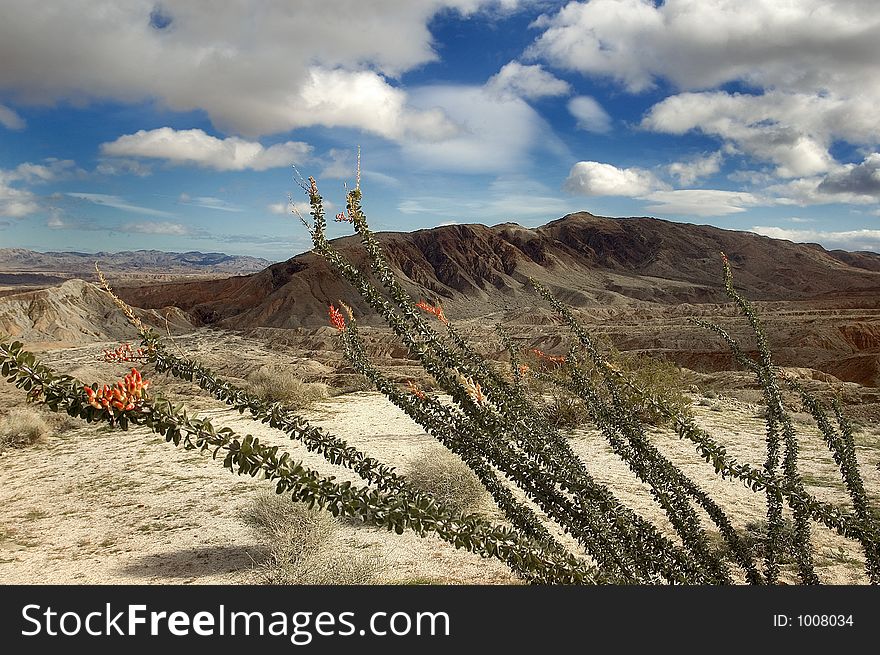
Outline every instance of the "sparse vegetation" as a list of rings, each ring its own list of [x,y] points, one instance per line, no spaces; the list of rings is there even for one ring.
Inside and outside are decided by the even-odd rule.
[[[361,585],[376,583],[382,562],[377,556],[352,552],[340,552],[338,543],[339,521],[324,511],[308,507],[301,503],[291,503],[286,499],[270,493],[262,493],[240,512],[241,519],[253,528],[267,549],[267,558],[256,566],[257,579],[262,583],[276,585]]]
[[[303,409],[319,401],[330,397],[330,391],[328,385],[318,382],[306,382],[288,371],[271,367],[264,367],[253,372],[247,378],[248,390],[255,396],[269,403],[281,402],[290,407]]]
[[[432,495],[439,501],[455,511],[466,513],[478,511],[487,492],[471,469],[456,455],[443,448],[436,447],[423,452],[411,461],[407,473],[407,479],[414,488]]]
[[[52,428],[43,416],[41,412],[34,408],[26,406],[11,408],[8,413],[0,419],[0,453],[6,450],[24,447],[39,443],[44,443],[52,432]]]

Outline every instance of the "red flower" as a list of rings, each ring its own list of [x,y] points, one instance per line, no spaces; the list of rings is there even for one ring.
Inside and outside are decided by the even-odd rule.
[[[538,349],[532,349],[531,352],[535,354],[540,360],[560,365],[566,363],[566,356],[561,356],[549,355]]]
[[[430,305],[425,301],[421,301],[415,305],[416,307],[434,315],[445,325],[448,325],[448,321],[444,314],[442,307],[440,305],[434,306]]]
[[[410,380],[407,382],[409,394],[410,393],[414,395],[420,399],[425,399],[427,394],[423,391],[416,385],[414,381]]]
[[[132,411],[146,397],[146,388],[151,382],[147,380],[143,380],[140,372],[133,367],[130,373],[121,381],[117,381],[114,387],[106,384],[96,390],[91,387],[84,387],[84,392],[89,405],[97,409],[114,409],[120,411]]]
[[[341,332],[345,330],[345,321],[342,313],[331,304],[328,312],[330,320],[331,325]]]

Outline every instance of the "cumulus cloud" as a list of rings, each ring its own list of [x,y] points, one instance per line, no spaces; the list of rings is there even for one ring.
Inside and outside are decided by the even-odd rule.
[[[641,168],[618,168],[610,164],[593,161],[582,161],[576,163],[571,169],[568,176],[563,185],[564,190],[575,195],[594,196],[619,196],[632,197],[641,196],[656,189],[665,188],[664,184],[651,172]]]
[[[533,26],[544,30],[525,56],[589,76],[611,79],[631,93],[641,93],[664,82],[681,91],[653,106],[641,124],[646,129],[679,135],[693,130],[719,139],[731,150],[775,165],[776,176],[795,178],[830,173],[838,166],[830,150],[838,140],[874,149],[880,133],[880,69],[875,65],[880,58],[880,17],[874,3],[863,0],[772,2],[765,0],[669,0],[661,3],[644,0],[594,0],[571,3],[536,20]],[[748,94],[716,90],[728,83],[738,83],[751,90]]]
[[[109,99],[125,102],[154,101],[174,111],[204,110],[218,129],[250,138],[287,131],[306,125],[344,125],[385,135],[401,128],[423,134],[442,122],[440,115],[408,111],[405,94],[387,81],[437,58],[428,25],[436,13],[451,9],[466,14],[488,8],[514,9],[519,3],[508,0],[386,0],[376,3],[331,0],[309,3],[269,0],[256,4],[243,0],[224,2],[222,10],[198,0],[178,0],[159,9],[153,1],[72,0],[47,11],[34,11],[30,0],[11,0],[4,5],[4,19],[0,25],[0,87],[22,104]]]
[[[28,162],[20,164],[13,169],[0,169],[0,216],[20,219],[40,211],[41,205],[38,196],[28,188],[22,188],[21,184],[39,184],[61,179],[66,179],[82,172],[72,160],[61,160],[53,158],[48,158],[39,164]]]
[[[667,215],[722,216],[744,212],[747,207],[762,204],[769,204],[754,194],[745,192],[703,189],[680,189],[674,190],[656,191],[639,197],[654,204],[645,207],[650,212]]]
[[[0,125],[1,125],[10,130],[20,130],[25,128],[26,122],[13,110],[3,105],[0,105]]]
[[[67,192],[67,196],[102,206],[129,212],[162,217],[169,217],[174,215],[169,212],[135,205],[128,202],[119,196],[99,193],[71,192]]]
[[[872,229],[863,229],[843,231],[832,231],[810,230],[788,229],[770,226],[754,226],[749,231],[768,237],[802,243],[819,243],[830,249],[842,249],[852,251],[869,251],[880,252],[880,230]]]
[[[838,203],[861,204],[872,204],[880,202],[880,153],[871,153],[859,164],[836,165],[834,171],[824,176],[811,176],[788,181],[780,184],[771,184],[764,190],[775,197],[776,204],[805,206],[805,205]]]
[[[716,173],[720,170],[722,155],[720,151],[682,162],[675,162],[667,166],[668,173],[677,177],[680,184],[685,185],[693,184],[698,179],[710,176]]]
[[[566,152],[565,146],[553,133],[550,127],[530,105],[519,97],[493,95],[483,87],[448,85],[440,85],[411,89],[411,99],[415,107],[437,107],[460,127],[458,134],[445,140],[428,143],[408,139],[401,143],[402,153],[412,166],[423,169],[470,173],[503,174],[523,169],[533,152],[542,149],[558,154]]]
[[[0,171],[0,216],[12,218],[23,218],[38,211],[40,207],[36,197],[30,190],[12,187],[4,180],[3,173]]]
[[[49,157],[39,163],[25,162],[12,169],[3,171],[2,176],[9,181],[20,181],[31,184],[42,183],[85,176],[85,171],[77,167],[73,160],[64,160]]]
[[[842,170],[829,174],[819,183],[817,190],[822,193],[831,194],[848,194],[880,198],[880,153],[872,153],[866,157],[862,163],[845,165]]]
[[[864,87],[864,75],[880,58],[880,40],[876,39],[880,20],[874,3],[863,0],[772,2],[765,0],[667,0],[661,4],[644,0],[592,0],[588,2],[570,2],[554,15],[544,15],[533,24],[544,31],[527,53],[531,57],[545,59],[558,66],[589,75],[613,78],[635,93],[652,87],[658,78],[668,80],[681,89],[706,89],[739,80],[756,87],[811,92],[818,89],[854,94]]]
[[[612,122],[611,118],[598,102],[594,98],[587,96],[577,96],[569,101],[567,106],[568,110],[577,120],[576,127],[589,132],[602,133],[606,133],[610,131]]]
[[[692,130],[719,137],[735,149],[758,159],[775,163],[777,175],[784,177],[808,176],[829,171],[835,167],[835,160],[828,150],[836,138],[856,143],[869,142],[877,137],[870,129],[880,127],[876,115],[864,112],[863,121],[848,120],[848,114],[861,112],[858,103],[848,103],[837,97],[785,93],[773,91],[758,95],[720,92],[684,93],[670,97],[653,106],[642,121],[642,126],[655,131],[680,135]]]
[[[221,139],[207,134],[200,129],[176,130],[168,127],[149,130],[140,130],[134,134],[124,135],[112,142],[101,144],[100,149],[103,154],[113,156],[163,159],[170,163],[191,164],[222,171],[250,169],[260,171],[271,168],[288,166],[294,163],[302,163],[309,155],[311,148],[308,144],[290,141],[266,147],[257,142],[252,142],[236,137]]]
[[[486,89],[492,94],[518,96],[528,100],[544,97],[566,95],[572,90],[569,84],[546,71],[539,65],[524,65],[512,60],[486,82]]]

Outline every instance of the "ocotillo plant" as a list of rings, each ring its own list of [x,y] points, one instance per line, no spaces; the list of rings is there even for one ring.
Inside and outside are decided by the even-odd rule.
[[[222,454],[224,466],[241,474],[263,475],[292,499],[401,532],[434,533],[458,547],[501,560],[526,581],[535,583],[726,584],[742,579],[753,584],[778,583],[785,510],[795,517],[791,548],[802,584],[816,584],[809,524],[816,521],[861,544],[870,582],[880,583],[880,529],[869,505],[855,455],[852,430],[838,406],[831,417],[821,403],[793,382],[785,382],[801,394],[839,468],[854,509],[848,510],[820,501],[806,491],[798,471],[799,441],[786,407],[759,320],[750,305],[734,290],[729,261],[722,259],[725,289],[750,322],[758,343],[758,360],[749,359],[741,346],[720,327],[704,324],[727,342],[739,360],[756,374],[767,404],[766,462],[761,469],[735,460],[683,410],[638,385],[602,355],[588,331],[549,291],[535,282],[533,286],[571,329],[575,344],[547,383],[560,385],[579,398],[610,447],[645,484],[670,521],[671,533],[626,506],[609,487],[596,481],[563,434],[549,426],[541,406],[533,403],[524,385],[524,376],[543,375],[522,365],[516,345],[503,329],[499,331],[510,352],[510,375],[502,374],[464,339],[439,305],[410,297],[393,272],[362,211],[360,184],[348,193],[346,209],[336,219],[352,224],[367,254],[371,275],[352,265],[326,237],[323,201],[313,178],[304,187],[310,197],[312,221],[307,223],[316,253],[324,257],[381,316],[452,403],[411,385],[401,388],[370,361],[353,312],[342,299],[328,308],[328,320],[336,329],[346,357],[375,387],[471,468],[504,515],[507,525],[498,525],[474,514],[463,515],[415,488],[392,468],[305,421],[294,409],[256,397],[222,379],[197,362],[171,353],[163,338],[146,328],[101,278],[102,284],[141,333],[143,356],[159,370],[193,382],[247,415],[283,432],[336,465],[352,469],[366,484],[337,483],[255,439],[189,416],[183,409],[160,397],[150,398],[136,374],[116,387],[88,386],[39,364],[20,345],[0,341],[2,375],[54,410],[124,428],[129,424],[145,425],[176,445]],[[736,479],[766,496],[768,531],[761,553],[757,553],[720,505],[652,444],[633,399],[653,403],[653,412],[666,417],[720,477]],[[599,375],[584,375],[578,363],[589,360]],[[717,546],[708,525],[717,530],[725,544]]]

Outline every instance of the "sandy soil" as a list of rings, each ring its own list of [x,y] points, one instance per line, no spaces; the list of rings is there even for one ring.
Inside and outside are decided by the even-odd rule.
[[[0,454],[0,583],[96,583],[100,584],[243,583],[255,581],[257,564],[265,557],[265,543],[238,515],[268,484],[264,481],[234,476],[209,457],[177,449],[143,428],[122,432],[61,419],[58,432],[47,443]],[[342,524],[336,548],[343,552],[376,554],[381,560],[380,583],[507,584],[518,582],[502,564],[459,551],[438,539],[389,534],[383,530]],[[435,444],[421,429],[374,391],[339,395],[304,412],[311,420],[405,472],[409,461]],[[240,379],[255,367],[272,362],[313,377],[322,370],[314,360],[283,353],[259,342],[224,333],[202,331],[177,340],[182,348],[226,376]],[[727,396],[704,397],[696,393],[693,408],[699,420],[742,461],[763,462],[763,424],[758,404]],[[275,431],[240,416],[192,385],[154,374],[155,388],[184,402],[195,413],[210,416],[216,426],[225,425],[289,449],[295,457],[341,479],[356,479],[349,472],[333,467]],[[763,519],[763,502],[738,483],[719,481],[695,455],[692,447],[668,430],[652,431],[653,441],[722,502],[739,526]],[[593,429],[573,431],[570,442],[596,476],[611,485],[623,501],[665,526],[665,520],[644,489]],[[817,570],[824,583],[855,584],[867,583],[858,546],[814,525]],[[804,438],[801,463],[810,490],[822,499],[846,502],[833,461],[804,415],[795,415]],[[100,362],[98,356],[107,343],[43,351],[42,360],[85,381],[110,381],[126,372],[125,365]],[[858,431],[858,451],[869,494],[880,499],[880,428],[870,424]],[[24,394],[5,383],[0,384],[0,411],[23,403]],[[785,579],[796,581],[789,570]]]

